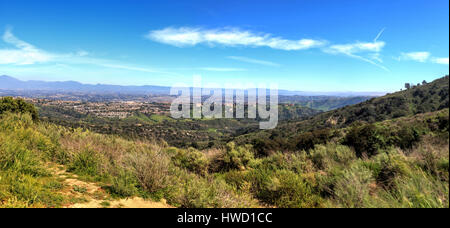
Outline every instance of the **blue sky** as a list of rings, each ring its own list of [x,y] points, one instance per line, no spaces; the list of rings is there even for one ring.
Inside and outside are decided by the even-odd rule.
[[[177,82],[192,83],[192,75],[201,75],[204,83],[277,83],[281,89],[309,91],[397,91],[407,82],[419,83],[423,80],[430,81],[449,73],[449,0],[417,1],[413,0],[379,1],[354,0],[338,1],[313,0],[295,1],[224,1],[218,0],[190,1],[168,0],[162,1],[122,0],[68,0],[62,1],[36,0],[0,0],[0,75],[4,74],[25,80],[72,80],[88,83],[97,83],[131,85],[172,85]]]

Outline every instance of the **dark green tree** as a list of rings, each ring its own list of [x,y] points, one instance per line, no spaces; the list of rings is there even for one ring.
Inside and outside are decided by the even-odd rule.
[[[26,102],[26,101],[20,98],[4,97],[5,98],[0,98],[0,115],[4,113],[10,112],[15,113],[29,113],[34,121],[37,121],[39,118],[38,112],[34,105]]]

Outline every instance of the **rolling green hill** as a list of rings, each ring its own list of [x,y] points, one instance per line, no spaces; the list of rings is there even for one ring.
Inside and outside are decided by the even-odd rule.
[[[325,96],[280,96],[280,103],[291,103],[296,104],[313,109],[318,110],[324,111],[328,111],[355,104],[360,103],[373,98],[369,96],[357,96],[347,97]]]
[[[128,140],[112,135],[103,135],[80,129],[70,129],[32,119],[28,109],[3,110],[0,114],[0,207],[72,207],[80,204],[107,207],[123,198],[141,198],[164,203],[177,207],[380,207],[449,207],[449,146],[449,108],[443,110],[377,122],[360,124],[338,129],[328,136],[324,132],[316,133],[313,138],[303,137],[306,146],[311,138],[313,146],[309,149],[293,150],[288,153],[277,152],[262,157],[252,145],[238,146],[232,141],[222,148],[200,151],[193,148],[181,149],[150,141]],[[64,170],[64,178],[60,173],[57,169]],[[104,201],[95,202],[96,198]]]
[[[124,198],[143,198],[177,207],[355,207],[449,208],[449,131],[448,76],[431,83],[326,113],[322,113],[308,119],[282,123],[277,130],[254,132],[237,137],[230,137],[224,146],[205,149],[171,147],[166,142],[141,139],[126,139],[113,134],[98,134],[79,128],[67,128],[32,117],[36,111],[34,107],[20,99],[2,98],[0,102],[0,207],[68,207],[100,198],[106,201],[95,204],[105,206]],[[95,194],[77,185],[67,185],[52,167],[60,167],[71,178],[98,188]],[[222,126],[218,122],[215,128],[210,123],[204,131],[208,134],[217,134]],[[138,121],[155,121],[141,116]]]
[[[240,144],[255,143],[255,141],[264,142],[260,145],[267,150],[295,149],[289,146],[294,144],[298,135],[306,132],[323,129],[337,129],[349,126],[358,121],[371,123],[407,116],[411,116],[417,114],[441,110],[449,107],[449,76],[445,76],[430,83],[414,87],[410,89],[371,99],[358,104],[345,107],[313,116],[306,120],[298,121],[289,121],[282,123],[274,130],[256,132],[240,136],[236,141]]]
[[[231,140],[235,136],[251,132],[258,131],[258,120],[246,119],[183,119],[177,120],[163,115],[136,113],[132,116],[123,119],[98,117],[93,115],[82,114],[76,111],[56,106],[44,106],[37,104],[39,114],[43,120],[63,126],[76,128],[79,127],[99,133],[119,135],[129,139],[139,139],[164,140],[173,146],[182,147],[186,147],[193,146],[201,148],[205,148]],[[279,105],[279,117],[280,121],[293,120],[299,120],[316,115],[322,111],[320,111],[298,105]],[[216,129],[216,131],[210,131],[210,129]]]

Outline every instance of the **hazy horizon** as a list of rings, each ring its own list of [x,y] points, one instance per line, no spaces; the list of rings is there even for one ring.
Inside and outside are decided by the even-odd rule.
[[[298,92],[309,93],[320,96],[320,95],[341,94],[349,94],[353,93],[357,96],[381,96],[388,93],[397,91],[318,91],[298,90],[280,89],[278,90],[289,92]],[[148,84],[141,84],[143,85],[135,84],[130,84],[126,85],[120,84],[116,84],[94,83],[85,83],[75,80],[69,80],[65,81],[57,80],[51,81],[53,80],[41,80],[37,79],[29,80],[22,80],[18,78],[8,75],[0,75],[0,80],[2,76],[25,82],[37,81],[42,82],[55,83],[74,82],[79,83],[83,85],[96,86],[96,85],[111,86],[134,87],[140,87],[151,86],[165,88],[170,88],[171,86],[162,85]],[[241,89],[236,87],[231,88],[232,89]],[[191,88],[193,86],[188,86]],[[0,90],[2,89],[0,86]],[[259,87],[254,87],[257,88]]]

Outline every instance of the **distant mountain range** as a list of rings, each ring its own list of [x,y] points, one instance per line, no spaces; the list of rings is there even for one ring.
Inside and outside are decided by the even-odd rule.
[[[90,84],[84,84],[74,81],[52,82],[32,80],[28,81],[22,81],[12,77],[3,75],[5,76],[0,76],[0,89],[7,90],[35,90],[44,91],[67,92],[74,92],[97,93],[116,93],[141,94],[166,95],[170,93],[170,87],[156,86],[128,86],[110,85],[98,84],[94,85]]]
[[[138,94],[153,95],[170,95],[170,87],[149,85],[139,86],[123,86],[117,85],[95,84],[84,84],[74,81],[53,81],[55,82],[32,80],[28,81],[24,81],[8,76],[4,75],[0,77],[0,90],[27,91],[38,91],[61,92],[70,92],[93,93],[99,94],[106,93]],[[278,90],[279,96],[343,96],[341,97],[350,96],[380,96],[386,94],[381,92],[310,92],[298,91]]]

